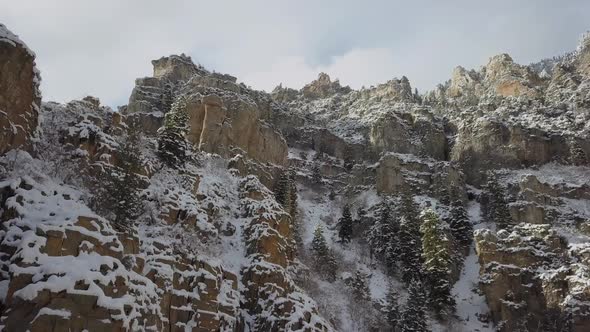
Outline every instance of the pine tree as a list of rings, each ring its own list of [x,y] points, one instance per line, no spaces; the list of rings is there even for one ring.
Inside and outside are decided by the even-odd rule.
[[[384,308],[387,320],[391,327],[392,331],[395,331],[399,324],[401,316],[398,300],[398,295],[395,291],[393,286],[390,284],[386,299],[387,303]]]
[[[357,270],[352,278],[351,282],[352,292],[354,297],[356,301],[368,301],[370,298],[370,291],[367,284],[367,276],[362,272]]]
[[[275,197],[276,201],[280,204],[286,209],[288,209],[290,204],[290,195],[291,191],[290,184],[289,175],[287,171],[283,170],[280,175],[275,185],[274,192]]]
[[[295,241],[299,244],[302,244],[300,225],[298,215],[298,199],[296,181],[296,173],[295,168],[291,167],[288,172],[289,176],[289,183],[288,183],[290,203],[289,210],[289,214],[291,215],[291,219],[293,227],[292,226]]]
[[[391,202],[386,199],[381,204],[378,216],[373,225],[369,231],[368,241],[377,257],[383,260],[388,270],[393,274],[397,269],[397,264],[399,256],[399,224],[396,218],[392,214],[390,206]]]
[[[331,281],[335,280],[337,267],[336,261],[333,255],[326,242],[323,232],[323,227],[319,224],[314,231],[314,235],[311,248],[315,259],[314,264],[319,273],[324,277]]]
[[[312,169],[312,173],[311,178],[312,176],[312,182],[316,184],[320,184],[323,182],[319,161],[318,163],[317,161],[313,163]]]
[[[350,210],[350,207],[347,203],[343,208],[342,212],[342,216],[339,220],[339,236],[342,243],[346,243],[350,242],[352,238],[353,226],[353,222]]]
[[[424,292],[422,283],[416,279],[410,281],[409,288],[409,294],[407,302],[401,316],[398,326],[400,332],[427,332],[426,309],[426,296]]]
[[[504,193],[497,180],[496,175],[490,175],[486,185],[487,193],[487,206],[486,210],[488,214],[487,219],[494,222],[499,229],[503,229],[510,228],[512,224],[512,219],[509,212],[507,203],[504,197]]]
[[[177,167],[182,166],[191,155],[192,145],[186,140],[185,135],[188,129],[188,124],[189,116],[186,110],[188,99],[186,95],[181,95],[173,103],[169,112],[165,114],[164,126],[159,129],[157,138],[158,144],[158,154],[162,160],[172,167]]]
[[[439,190],[439,201],[444,205],[449,205],[451,202],[450,196],[448,191],[445,187],[441,187]]]
[[[297,196],[296,175],[296,171],[294,167],[290,167],[288,173],[288,189],[290,201],[290,211],[289,211],[292,218],[296,218],[297,212],[298,203],[297,202]]]
[[[473,236],[473,227],[468,217],[465,209],[462,202],[459,200],[457,200],[452,203],[450,216],[450,220],[449,224],[451,232],[455,240],[460,246],[464,248],[468,248],[471,244]]]
[[[440,317],[446,317],[446,314],[454,310],[454,301],[450,293],[451,287],[449,277],[450,273],[451,259],[450,244],[441,226],[440,220],[434,211],[428,209],[423,214],[423,221],[420,230],[422,234],[422,255],[424,262],[424,271],[427,277],[431,299],[431,303],[434,309]]]
[[[143,210],[143,206],[140,195],[142,185],[141,180],[138,174],[140,172],[142,160],[138,133],[131,127],[127,136],[122,143],[119,150],[115,152],[116,167],[107,167],[101,177],[101,187],[97,189],[95,208],[108,218],[118,230],[123,231],[132,226]]]
[[[422,249],[421,235],[419,230],[420,222],[418,215],[417,208],[411,196],[402,196],[400,211],[401,217],[399,227],[399,233],[398,237],[399,241],[399,257],[402,279],[407,283],[414,279],[422,279],[422,262],[421,247]]]

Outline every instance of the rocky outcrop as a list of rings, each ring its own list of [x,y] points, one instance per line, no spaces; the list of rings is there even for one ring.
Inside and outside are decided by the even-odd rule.
[[[53,185],[45,186],[30,180],[17,179],[7,187],[3,187],[4,195],[2,221],[2,282],[7,284],[7,294],[1,320],[3,326],[10,331],[24,331],[115,330],[122,330],[136,324],[143,326],[159,323],[149,305],[157,303],[157,295],[154,285],[146,282],[136,271],[141,271],[141,267],[127,269],[124,260],[137,254],[138,243],[127,236],[124,242],[105,220],[94,215],[84,208],[75,192]],[[152,316],[149,323],[137,318]]]
[[[285,165],[287,154],[287,146],[282,136],[267,124],[260,120],[260,114],[255,104],[225,95],[225,100],[216,95],[210,95],[192,99],[187,106],[187,112],[190,116],[189,123],[189,130],[186,136],[188,140],[196,146],[199,150],[219,154],[226,157],[232,157],[237,154],[242,153],[253,159],[263,163],[271,163],[279,165]]]
[[[478,71],[466,69],[460,66],[456,67],[452,73],[451,79],[446,85],[440,86],[438,90],[427,95],[428,99],[462,106],[477,105],[481,102],[497,104],[503,98],[509,97],[529,99],[539,98],[542,94],[542,90],[546,84],[531,68],[514,63],[513,59],[507,54],[500,54],[490,58],[487,64]]]
[[[514,227],[509,230],[494,231],[486,229],[475,232],[476,251],[481,265],[480,284],[491,310],[492,317],[502,331],[513,331],[525,328],[544,331],[586,331],[590,325],[590,297],[587,283],[579,284],[589,267],[584,253],[588,247],[587,241],[577,236],[572,236],[572,229],[582,229],[588,216],[586,211],[578,206],[588,204],[590,193],[586,168],[575,167],[563,168],[559,171],[552,165],[533,170],[505,172],[501,177],[503,183],[507,183],[505,196],[510,198],[509,209]]]
[[[369,136],[369,141],[374,148],[379,151],[389,151],[401,153],[407,153],[434,158],[438,160],[446,160],[448,153],[448,144],[446,136],[442,127],[435,120],[434,116],[426,110],[422,109],[417,109],[410,112],[390,112],[377,119],[371,124]]]
[[[488,85],[488,89],[492,89],[495,94],[504,97],[517,97],[521,96],[534,97],[538,95],[535,89],[541,82],[534,72],[527,67],[516,64],[508,54],[501,54],[491,58],[483,71],[483,76],[484,84]]]
[[[273,194],[253,176],[246,177],[239,186],[240,210],[247,222],[242,240],[234,233],[223,232],[223,236],[245,242],[244,270],[227,270],[221,262],[195,251],[201,242],[211,241],[221,235],[217,232],[228,220],[219,216],[223,208],[215,196],[225,189],[211,183],[200,189],[198,182],[192,184],[192,193],[182,190],[162,190],[169,175],[158,174],[146,194],[148,200],[155,203],[162,215],[157,217],[168,223],[155,227],[143,227],[138,234],[131,230],[121,233],[114,230],[108,221],[95,215],[85,206],[77,192],[50,182],[41,183],[20,178],[1,187],[2,231],[0,235],[1,250],[0,263],[0,283],[7,291],[2,303],[0,323],[9,331],[69,331],[73,330],[106,331],[153,330],[162,331],[184,331],[188,329],[202,331],[243,330],[248,323],[253,330],[291,330],[332,331],[331,325],[320,317],[314,302],[292,282],[286,270],[295,258],[291,218],[274,199]]]
[[[164,57],[152,61],[153,69],[153,77],[137,78],[133,91],[129,99],[129,103],[125,109],[125,113],[166,113],[170,108],[177,94],[179,87],[195,75],[205,75],[209,73],[203,68],[194,64],[189,56],[183,54]]]
[[[240,184],[240,193],[243,215],[251,219],[244,229],[248,255],[251,262],[243,271],[243,282],[246,286],[245,293],[245,306],[254,320],[253,330],[275,331],[286,330],[323,331],[332,331],[331,325],[319,316],[317,307],[314,301],[302,292],[287,275],[287,268],[291,263],[294,257],[294,248],[293,229],[290,216],[271,198],[273,194],[260,183],[256,177],[250,176],[243,179]]]
[[[340,93],[344,94],[349,92],[352,90],[347,86],[343,88],[340,84],[338,79],[332,82],[328,74],[324,73],[320,73],[317,79],[303,87],[300,92],[305,98],[312,99],[325,98],[335,94]]]
[[[4,25],[0,24],[0,154],[15,148],[31,149],[32,139],[37,135],[38,117],[41,104],[41,95],[39,89],[40,75],[35,66],[35,54],[15,35],[7,29]]]
[[[546,91],[546,99],[552,103],[558,105],[563,108],[570,108],[579,112],[586,110],[590,107],[590,34],[586,34],[582,38],[576,51],[568,56],[561,62],[556,64],[553,69],[549,85]]]
[[[186,138],[197,150],[218,154],[224,157],[231,158],[240,154],[262,164],[284,165],[287,157],[287,146],[282,136],[263,120],[268,116],[271,100],[260,93],[249,89],[245,85],[236,83],[236,78],[226,74],[212,73],[193,63],[189,56],[172,56],[153,61],[154,71],[153,77],[138,79],[128,105],[124,110],[126,115],[123,121],[148,134],[155,134],[158,128],[163,125],[164,115],[169,111],[173,101],[179,95],[187,96],[187,103],[181,111],[189,115]]]
[[[521,329],[549,331],[586,331],[590,325],[590,307],[587,287],[575,283],[581,272],[588,269],[587,265],[577,263],[579,252],[568,252],[567,242],[553,231],[549,225],[520,224],[511,232],[502,231],[497,233],[487,230],[477,231],[475,235],[476,248],[482,267],[480,284],[489,305],[494,320],[498,325],[500,331],[513,331]]]
[[[409,194],[425,194],[443,201],[446,200],[446,204],[458,199],[462,201],[466,200],[465,184],[463,174],[461,171],[448,162],[437,161],[433,159],[423,158],[418,158],[410,154],[387,153],[380,159],[376,172],[376,188],[378,192],[385,194],[392,194],[396,195]]]
[[[585,139],[579,139],[537,128],[528,128],[523,125],[506,122],[497,118],[484,116],[476,119],[472,122],[466,121],[459,127],[451,152],[450,159],[460,164],[466,174],[468,182],[478,185],[483,183],[485,179],[485,172],[492,169],[504,168],[515,169],[545,164],[553,161],[567,163],[572,160],[572,153],[575,149],[583,159],[582,164],[587,165],[586,155],[590,155],[590,147]]]
[[[244,177],[248,175],[255,175],[260,181],[263,184],[268,188],[274,188],[276,181],[284,170],[284,167],[283,167],[268,163],[264,164],[257,162],[243,155],[239,154],[229,160],[228,165],[228,169],[237,171],[237,174]]]
[[[373,98],[382,99],[397,102],[416,102],[416,97],[409,81],[406,76],[402,76],[402,78],[400,79],[395,78],[377,86],[366,89],[361,89],[359,93],[361,97],[366,99]]]

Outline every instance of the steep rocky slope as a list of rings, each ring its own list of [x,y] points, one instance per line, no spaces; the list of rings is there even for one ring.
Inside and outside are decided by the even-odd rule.
[[[495,56],[479,70],[455,69],[450,80],[429,93],[418,94],[405,76],[374,87],[353,90],[323,74],[300,90],[278,87],[271,94],[251,89],[230,75],[211,72],[181,54],[153,60],[153,76],[138,79],[127,104],[116,113],[93,96],[63,104],[50,102],[41,104],[33,53],[14,35],[0,25],[0,116],[4,116],[0,147],[0,324],[5,331],[408,331],[416,282],[424,282],[430,299],[421,303],[425,331],[587,331],[590,327],[590,157],[590,37],[583,38],[577,50],[553,61],[525,66],[517,64],[506,54]],[[433,281],[426,228],[428,212],[441,220],[435,232],[449,258],[442,277],[449,284],[430,288]],[[398,245],[413,228],[421,241],[412,243],[418,254],[418,266],[408,266]],[[445,286],[452,301],[443,307],[436,304],[437,289]],[[120,215],[132,200],[135,214],[122,225]],[[457,238],[457,221],[466,220],[467,237]],[[354,220],[344,236],[343,227],[349,209]],[[112,202],[118,188],[131,196]],[[394,302],[399,305],[400,316],[392,310]],[[324,247],[317,241],[323,231]]]

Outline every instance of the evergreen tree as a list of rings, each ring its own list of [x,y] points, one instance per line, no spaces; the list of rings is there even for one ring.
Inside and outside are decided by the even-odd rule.
[[[341,242],[346,243],[350,242],[352,238],[353,222],[350,210],[350,207],[347,203],[343,208],[342,212],[342,216],[339,220],[339,235]]]
[[[487,213],[487,219],[494,222],[499,229],[503,229],[510,228],[512,224],[512,219],[509,212],[507,203],[504,197],[504,192],[498,182],[496,176],[491,174],[486,185],[487,193],[487,203],[488,205],[486,209]]]
[[[392,214],[390,206],[391,202],[386,199],[381,204],[378,217],[375,221],[369,232],[369,243],[373,251],[378,258],[382,259],[390,272],[393,273],[397,270],[397,264],[399,256],[399,224],[396,218]]]
[[[319,161],[318,163],[317,161],[313,163],[312,169],[312,173],[311,178],[312,176],[312,182],[316,184],[321,184],[323,180],[322,178],[320,166]]]
[[[441,318],[446,317],[446,313],[454,311],[454,300],[450,293],[451,288],[450,279],[451,254],[450,249],[450,244],[441,226],[441,222],[434,211],[428,209],[423,214],[423,221],[420,230],[422,234],[422,254],[424,262],[424,271],[426,275],[431,297],[430,301],[434,309]]]
[[[421,252],[422,246],[420,230],[419,231],[420,222],[418,215],[417,208],[411,196],[406,195],[402,197],[400,208],[400,213],[401,217],[399,227],[399,233],[398,237],[399,241],[399,257],[402,279],[407,283],[414,279],[422,280],[422,257]]]
[[[275,185],[274,192],[275,197],[276,201],[280,204],[286,209],[288,210],[290,203],[290,197],[291,191],[290,184],[289,175],[287,171],[283,170],[280,175]]]
[[[426,296],[424,292],[422,283],[417,279],[411,281],[409,285],[409,296],[406,304],[401,316],[398,326],[400,332],[427,332],[426,309]]]
[[[439,190],[439,201],[444,205],[449,205],[451,202],[450,196],[448,191],[445,187],[441,187]]]
[[[336,261],[333,255],[326,242],[323,232],[323,227],[319,224],[314,231],[314,235],[311,248],[315,259],[314,264],[319,273],[324,277],[331,281],[335,280],[337,267]]]
[[[118,230],[123,231],[131,226],[143,210],[143,205],[141,200],[140,193],[142,186],[141,180],[138,174],[140,172],[142,163],[141,152],[139,148],[139,137],[136,131],[132,128],[130,128],[127,136],[115,153],[116,166],[106,168],[101,177],[101,187],[97,189],[96,200],[95,204],[98,211],[109,219]]]
[[[352,278],[351,282],[352,292],[354,297],[356,301],[366,301],[370,300],[370,291],[367,284],[367,276],[362,272],[357,270]]]
[[[452,202],[450,220],[449,224],[451,232],[455,240],[458,244],[464,248],[469,248],[473,237],[473,227],[468,217],[465,209],[462,202],[459,200]]]
[[[183,165],[187,159],[192,155],[192,144],[186,140],[185,135],[188,129],[188,122],[189,116],[186,110],[188,99],[186,95],[181,95],[173,103],[169,112],[165,114],[164,126],[158,130],[158,154],[170,167],[177,167]]]
[[[298,210],[296,178],[296,173],[295,169],[291,166],[288,173],[289,183],[288,183],[290,203],[289,209],[289,213],[291,216],[291,221],[293,226],[294,240],[300,245],[302,241],[301,236],[300,225],[298,215]]]
[[[400,321],[401,315],[399,306],[398,301],[398,295],[395,291],[392,285],[390,285],[386,298],[387,303],[384,309],[386,316],[387,320],[392,328],[392,331],[396,331]]]
[[[290,211],[289,211],[292,218],[296,218],[298,205],[297,202],[297,196],[296,175],[296,171],[294,167],[290,167],[288,173],[288,189],[290,201]]]
[[[409,194],[405,194],[401,196],[400,209],[400,214],[404,217],[410,222],[415,224],[419,224],[419,213],[418,208],[411,195]]]

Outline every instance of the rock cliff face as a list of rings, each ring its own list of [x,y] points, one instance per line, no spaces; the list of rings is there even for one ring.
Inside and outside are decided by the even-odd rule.
[[[396,331],[392,304],[397,300],[402,318],[409,314],[408,279],[421,280],[429,297],[425,322],[429,331],[586,331],[590,329],[590,77],[590,39],[584,37],[576,52],[528,66],[516,64],[508,54],[494,56],[479,71],[456,67],[449,81],[433,91],[419,95],[405,77],[360,90],[345,87],[325,74],[299,90],[279,86],[271,93],[253,90],[229,75],[209,71],[182,54],[155,59],[153,77],[139,78],[127,104],[116,113],[93,96],[63,104],[41,103],[33,55],[16,37],[0,25],[0,330],[18,331]],[[434,275],[427,254],[429,248],[425,216],[432,214],[439,219],[434,230],[439,251],[449,256],[442,274]],[[116,215],[129,199],[138,213],[123,226]],[[435,308],[437,292],[445,286],[450,298],[446,314]],[[169,164],[162,155],[168,145],[183,151],[181,163]],[[398,246],[409,238],[416,260],[410,267]],[[104,192],[111,195],[130,188],[129,197],[105,207]],[[445,279],[449,284],[432,287],[433,282]]]
[[[154,76],[150,78],[138,79],[126,109],[127,121],[139,125],[142,130],[154,134],[154,128],[163,125],[163,116],[169,109],[174,98],[179,95],[190,95],[189,101],[185,111],[189,116],[187,138],[198,150],[219,154],[225,157],[231,157],[240,153],[260,163],[270,163],[281,166],[286,164],[287,146],[281,135],[264,121],[263,117],[270,107],[262,95],[246,88],[243,84],[236,84],[236,77],[209,72],[200,66],[194,65],[189,57],[182,55],[166,57],[153,61],[154,69]]]
[[[31,148],[32,139],[36,136],[38,122],[38,116],[41,100],[41,95],[39,91],[40,75],[35,66],[35,54],[15,35],[7,29],[4,25],[0,24],[0,91],[3,91],[0,95],[0,154],[14,148]]]

